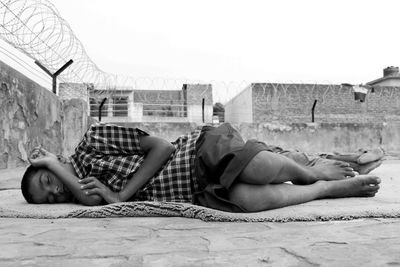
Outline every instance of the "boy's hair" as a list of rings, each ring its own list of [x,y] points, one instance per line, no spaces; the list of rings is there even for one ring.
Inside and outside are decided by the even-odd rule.
[[[30,165],[25,172],[22,179],[21,184],[21,190],[23,195],[25,199],[28,203],[34,203],[33,196],[30,192],[30,188],[32,179],[34,176],[39,170],[40,169],[31,165]]]

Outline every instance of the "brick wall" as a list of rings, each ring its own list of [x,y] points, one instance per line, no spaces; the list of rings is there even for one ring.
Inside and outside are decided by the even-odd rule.
[[[212,85],[210,84],[187,84],[185,89],[185,84],[183,90],[187,91],[187,104],[190,105],[200,105],[202,104],[202,100],[204,97],[205,101],[205,105],[213,105],[212,89]]]
[[[311,122],[311,109],[315,99],[318,101],[315,110],[315,122],[351,122],[355,123],[368,122],[391,121],[400,121],[400,88],[396,87],[380,87],[376,88],[374,93],[368,92],[365,102],[355,101],[353,91],[351,88],[334,85],[298,84],[276,84],[270,83],[266,84],[252,84],[253,114],[253,122],[269,122],[273,121],[290,122]]]
[[[184,102],[183,92],[180,90],[134,90],[134,102],[138,103],[149,104],[183,104]]]

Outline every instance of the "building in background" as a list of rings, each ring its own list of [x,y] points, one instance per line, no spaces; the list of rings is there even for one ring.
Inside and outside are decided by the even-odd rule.
[[[312,122],[312,108],[315,101],[317,101],[314,111],[315,122],[350,122],[355,123],[385,121],[400,121],[400,82],[399,69],[396,67],[389,67],[384,70],[384,77],[373,81],[368,84],[370,88],[367,93],[364,102],[357,101],[355,98],[355,93],[352,87],[330,84],[289,84],[267,83],[252,83],[236,96],[225,104],[225,121],[233,123],[268,123],[272,122],[287,123],[295,122],[298,123],[307,123]]]
[[[383,77],[377,79],[369,82],[367,84],[371,86],[393,86],[400,87],[400,78],[399,67],[389,66],[383,70]]]
[[[213,109],[213,124],[217,124],[222,123],[225,121],[225,110],[223,104],[219,102],[218,102],[214,104]]]
[[[101,121],[106,122],[180,122],[212,123],[213,109],[212,84],[183,84],[182,90],[138,90],[127,87],[122,88],[118,87],[104,89],[100,88],[96,88],[92,85],[65,83],[60,83],[59,88],[59,96],[63,99],[79,98],[84,99],[89,103],[90,109],[90,115],[95,118],[99,118],[99,108],[102,101],[106,98],[101,110]]]

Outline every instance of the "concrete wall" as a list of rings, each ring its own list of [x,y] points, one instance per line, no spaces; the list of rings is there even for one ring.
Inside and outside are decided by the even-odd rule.
[[[210,84],[188,84],[183,87],[184,94],[186,94],[186,100],[188,115],[188,122],[197,123],[203,123],[202,102],[204,98],[204,108],[204,123],[211,123],[213,114],[213,106],[212,85]]]
[[[186,121],[189,122],[197,123],[201,124],[203,121],[203,111],[202,105],[188,105],[187,112],[188,116]],[[207,123],[211,123],[212,121],[213,108],[212,105],[205,105],[204,110],[204,122]]]
[[[23,75],[1,62],[0,63],[0,169],[11,168],[19,166],[25,166],[29,151],[34,147],[41,144],[52,152],[70,155],[92,121],[88,121],[87,112],[87,105],[84,101],[76,99],[61,101],[51,92],[28,79]],[[360,148],[382,147],[387,151],[400,152],[400,122],[387,119],[391,116],[396,119],[398,115],[396,108],[398,91],[384,88],[375,92],[376,96],[368,95],[369,102],[366,110],[380,109],[388,113],[383,115],[387,122],[369,123],[319,123],[315,124],[297,123],[275,123],[271,122],[253,123],[241,123],[233,124],[246,140],[254,138],[267,143],[289,148],[299,149],[309,153],[327,151],[338,151],[345,152],[354,151]],[[186,123],[126,123],[121,124],[140,128],[154,135],[159,136],[171,141],[193,130],[200,124]],[[301,105],[297,104],[293,112],[301,111]],[[294,94],[288,98],[295,100],[300,95]],[[272,107],[280,111],[279,106]],[[307,93],[310,99],[313,94]],[[270,94],[273,98],[279,96]],[[380,104],[377,99],[384,101]],[[302,103],[300,98],[297,103]],[[341,94],[346,95],[345,90]],[[336,108],[346,107],[345,105]]]
[[[259,123],[255,124],[234,124],[242,135],[244,139],[257,139],[269,144],[273,144],[284,148],[297,149],[302,151],[311,153],[336,151],[341,152],[350,152],[358,150],[360,148],[372,148],[381,147],[388,151],[396,152],[400,150],[400,123],[366,123],[362,124],[346,123],[292,123],[288,124],[270,123]]]
[[[0,169],[24,166],[27,164],[27,157],[32,148],[41,144],[47,149],[55,153],[61,153],[67,155],[72,153],[74,147],[87,129],[88,120],[87,115],[87,104],[81,100],[70,100],[60,101],[58,97],[48,90],[42,87],[7,65],[0,61]]]
[[[261,123],[266,122],[299,122],[304,123],[311,122],[311,109],[315,99],[318,100],[315,111],[315,122],[323,122],[338,123],[342,122],[357,123],[363,123],[387,121],[400,121],[400,88],[394,87],[380,87],[376,88],[374,93],[370,92],[367,94],[365,102],[354,101],[353,89],[346,87],[342,87],[339,85],[293,84],[270,84],[253,84],[253,122]]]
[[[120,122],[115,124],[127,127],[139,128],[143,130],[152,135],[163,138],[172,142],[182,135],[187,134],[196,129],[199,125],[195,123],[181,122],[175,123],[167,122],[169,123],[161,122],[145,122],[141,123],[133,122]]]
[[[237,123],[253,123],[253,117],[252,86],[246,87],[242,92],[225,104],[224,109],[225,107],[225,114],[224,112],[226,122]]]
[[[80,99],[72,99],[68,100],[64,100],[62,103],[61,125],[62,130],[61,134],[62,138],[62,155],[68,156],[74,153],[75,148],[81,140],[89,125],[95,122],[94,120],[87,115],[87,103]]]
[[[88,103],[89,103],[89,91],[88,87],[90,87],[90,85],[89,84],[75,83],[59,83],[58,91],[58,95],[60,99],[64,100],[73,99],[81,99]]]
[[[329,152],[337,151],[340,152],[353,152],[361,148],[370,148],[383,147],[387,152],[396,153],[400,152],[400,123],[392,122],[390,123],[366,123],[362,124],[346,123],[292,123],[288,124],[270,123],[250,123],[232,124],[241,134],[245,140],[256,139],[269,144],[273,144],[284,148],[297,149],[308,153]],[[199,125],[187,123],[118,123],[121,125],[132,127],[137,127],[148,132],[150,134],[164,138],[172,142],[181,135],[188,133],[195,129]]]

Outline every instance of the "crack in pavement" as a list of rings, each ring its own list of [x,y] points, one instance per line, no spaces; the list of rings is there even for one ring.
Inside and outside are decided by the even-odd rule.
[[[211,245],[211,241],[207,238],[203,236],[201,236],[199,237],[207,242],[206,246],[207,252],[208,253],[210,253],[210,249],[209,246]]]
[[[283,247],[278,247],[286,253],[292,256],[293,256],[300,261],[310,265],[313,266],[320,266],[322,265],[313,262],[308,259],[308,258],[301,255],[299,255],[293,251],[287,249]]]
[[[324,244],[326,244],[331,245],[329,244],[338,245],[346,245],[350,244],[346,242],[334,241],[320,241],[318,242],[313,243],[309,246],[314,246]]]

